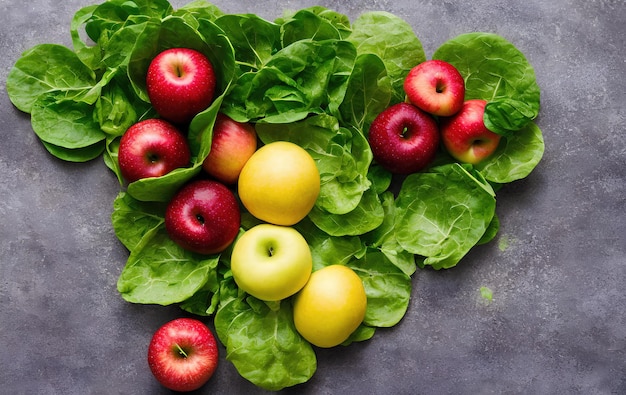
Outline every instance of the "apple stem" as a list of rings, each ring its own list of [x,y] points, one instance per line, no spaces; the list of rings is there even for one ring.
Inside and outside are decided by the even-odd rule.
[[[181,347],[180,346],[180,345],[176,343],[175,345],[178,350],[179,355],[180,355],[185,358],[189,357],[188,356],[187,352]]]
[[[409,128],[405,126],[402,130],[400,134],[400,136],[404,138],[407,137],[408,131],[409,133]]]
[[[175,69],[176,73],[179,78],[183,76],[184,74],[184,70],[182,65],[176,65]]]

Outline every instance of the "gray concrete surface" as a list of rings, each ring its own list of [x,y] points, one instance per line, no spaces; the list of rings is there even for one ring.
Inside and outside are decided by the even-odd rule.
[[[497,197],[502,229],[496,241],[473,250],[456,269],[437,272],[426,269],[417,273],[410,307],[403,321],[393,329],[379,330],[370,342],[318,352],[318,371],[310,382],[283,393],[336,394],[626,394],[626,186],[626,53],[623,41],[626,31],[626,7],[621,0],[491,1],[350,0],[341,2],[322,0],[318,2],[354,18],[366,10],[385,10],[404,17],[413,27],[429,56],[446,40],[464,32],[487,31],[503,35],[524,52],[535,69],[542,92],[542,108],[538,121],[547,143],[544,159],[529,178],[506,187]],[[28,2],[0,0],[0,359],[0,394],[167,394],[152,378],[144,358],[150,336],[163,322],[183,314],[177,307],[131,305],[122,300],[114,287],[127,254],[112,232],[110,216],[119,185],[100,159],[84,164],[64,163],[48,155],[31,130],[29,118],[10,105],[5,87],[7,73],[22,51],[40,43],[70,44],[69,23],[74,11],[93,2],[88,0],[33,0]],[[253,12],[271,20],[286,10],[313,5],[315,1],[279,1],[221,0],[213,2],[227,12]],[[221,363],[215,376],[199,393],[263,393],[241,378],[225,358],[222,349]],[[481,285],[493,289],[493,302],[485,304],[478,295]],[[171,1],[176,8],[187,2]]]

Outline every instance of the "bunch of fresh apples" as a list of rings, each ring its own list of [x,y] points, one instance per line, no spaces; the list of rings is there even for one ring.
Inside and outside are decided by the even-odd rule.
[[[220,112],[214,124],[210,151],[202,166],[206,176],[196,178],[180,188],[168,203],[165,212],[165,228],[170,238],[184,249],[200,254],[214,254],[223,252],[232,245],[231,266],[234,280],[242,290],[264,301],[279,301],[296,294],[306,286],[312,273],[312,256],[307,241],[292,225],[303,219],[314,206],[320,191],[320,176],[315,162],[308,152],[296,144],[282,141],[270,143],[258,148],[257,136],[253,125],[237,122]],[[126,182],[131,183],[145,178],[163,176],[176,169],[190,165],[191,155],[187,137],[183,130],[192,118],[211,104],[217,82],[211,63],[203,53],[187,48],[172,48],[159,53],[149,65],[146,82],[148,97],[161,118],[143,120],[131,126],[121,138],[118,154],[120,170]],[[155,333],[149,348],[149,365],[157,380],[166,387],[179,391],[189,391],[204,385],[212,375],[217,362],[217,351],[211,331],[199,321],[176,320],[166,324]],[[262,223],[243,233],[238,239],[241,223],[240,203]]]
[[[207,108],[212,102],[216,86],[216,78],[212,64],[203,53],[189,48],[171,48],[160,53],[152,60],[147,71],[146,84],[149,100],[161,118],[143,120],[130,127],[121,138],[118,154],[118,160],[122,177],[129,183],[145,178],[163,176],[176,169],[190,165],[191,154],[188,141],[183,129],[195,115]],[[211,151],[203,164],[203,168],[211,179],[194,180],[181,188],[169,202],[165,215],[166,230],[171,238],[183,248],[201,254],[211,254],[221,252],[233,242],[239,231],[240,223],[240,210],[238,201],[229,186],[236,181],[244,164],[257,148],[256,130],[250,125],[237,122],[220,113],[215,121]]]
[[[390,106],[378,115],[371,124],[368,139],[376,162],[394,174],[408,174],[420,171],[429,165],[435,157],[441,142],[449,154],[459,162],[476,164],[488,158],[498,147],[501,136],[487,129],[483,120],[484,112],[487,101],[478,99],[465,100],[465,82],[459,71],[450,63],[440,60],[427,60],[411,69],[404,81],[404,88],[408,101]]]

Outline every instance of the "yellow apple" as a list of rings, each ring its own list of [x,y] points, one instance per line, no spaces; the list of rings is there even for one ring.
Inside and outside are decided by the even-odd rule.
[[[312,271],[312,257],[310,249],[304,237],[295,228],[269,224],[260,224],[246,231],[235,243],[231,257],[231,268],[234,279],[239,288],[259,299],[266,301],[276,301],[284,299],[296,293],[307,283]]]
[[[363,284],[359,276],[349,267],[342,265],[330,265],[312,273],[307,283],[294,298],[294,321],[297,331],[309,342],[319,347],[327,348],[342,344],[359,327],[365,316],[367,304],[367,298]]]
[[[261,220],[272,224],[288,226],[294,225],[305,217],[314,206],[320,191],[320,176],[315,162],[308,152],[301,147],[293,143],[284,141],[278,141],[267,144],[258,149],[248,160],[241,171],[238,182],[238,191],[241,202],[252,215]]]

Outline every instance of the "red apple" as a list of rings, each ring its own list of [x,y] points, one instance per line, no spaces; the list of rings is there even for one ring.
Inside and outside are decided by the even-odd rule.
[[[148,69],[146,82],[148,95],[151,103],[160,116],[175,123],[185,123],[190,121],[194,116],[208,107],[212,103],[216,85],[216,77],[212,64],[205,55],[198,51],[187,48],[172,48],[159,53],[151,62]]]
[[[369,132],[368,139],[375,161],[389,171],[396,174],[409,174],[419,171],[427,166],[435,157],[439,143],[439,133],[438,126],[433,117],[411,104],[407,103],[399,103],[389,107],[379,114],[372,123]]]
[[[410,70],[404,82],[404,89],[408,99],[411,103],[423,110],[431,114],[439,116],[449,116],[459,111],[463,104],[465,93],[465,86],[464,79],[456,68],[451,64],[441,60],[429,60],[419,64]]]
[[[147,119],[131,126],[121,138],[118,153],[118,160],[121,173],[126,181],[133,182],[139,179],[150,177],[158,177],[166,174],[177,168],[187,166],[190,161],[190,150],[185,136],[174,126],[165,120],[157,119]]]
[[[218,349],[215,337],[209,328],[201,321],[191,318],[179,318],[168,322],[159,328],[154,334],[148,348],[148,362],[150,369],[157,380],[164,386],[174,391],[187,392],[195,390],[203,386],[212,376],[218,366]]]
[[[237,181],[243,167],[247,161],[257,149],[257,137],[255,129],[251,124],[236,122],[229,117],[219,113],[214,127],[210,153],[203,163],[203,167],[206,172],[221,182],[228,184],[233,184]]]
[[[447,150],[453,157],[461,162],[473,164],[479,163],[490,156],[497,149],[500,139],[499,135],[487,129],[483,120],[485,107],[487,103],[485,100],[477,99],[473,99],[464,102],[462,109],[450,118],[441,118],[440,127],[443,144]]]
[[[233,242],[239,231],[241,218],[238,202],[234,194],[222,183],[212,180],[195,180],[182,187],[174,196],[167,206],[165,216],[165,224],[166,230],[171,239],[184,249],[201,254],[213,254],[223,251]]]

